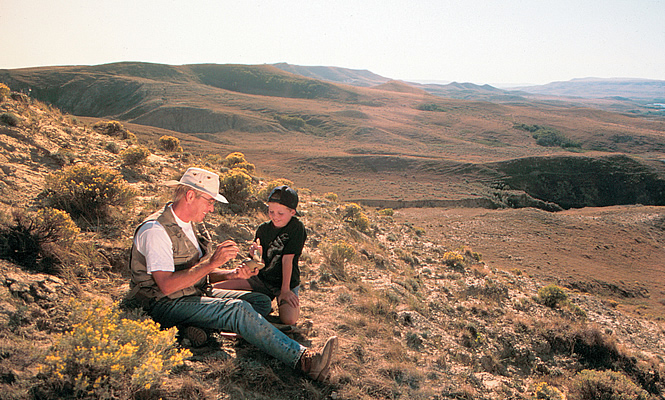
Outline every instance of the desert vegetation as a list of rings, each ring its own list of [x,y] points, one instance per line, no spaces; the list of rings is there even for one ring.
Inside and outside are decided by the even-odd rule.
[[[123,151],[153,142],[133,143],[123,124],[103,121],[97,128],[75,123],[56,109],[28,98],[25,103],[5,98],[0,105],[2,112],[13,113],[26,125],[0,134],[3,190],[0,231],[0,389],[6,399],[106,398],[111,399],[291,399],[295,398],[372,399],[590,399],[594,398],[657,399],[663,396],[664,336],[662,321],[625,313],[603,298],[511,268],[500,269],[485,260],[489,257],[468,246],[456,247],[437,239],[429,226],[398,221],[402,210],[343,201],[333,191],[318,192],[295,183],[294,177],[265,175],[245,153],[233,148],[224,154],[175,152],[158,147],[136,168],[125,161]],[[253,238],[253,229],[267,219],[262,204],[271,188],[284,183],[295,187],[300,195],[302,219],[308,229],[308,239],[302,258],[301,321],[287,334],[314,348],[333,332],[340,337],[340,350],[334,361],[332,381],[324,383],[310,381],[239,339],[215,333],[205,346],[194,349],[173,330],[162,330],[140,311],[122,302],[127,289],[126,262],[135,225],[166,202],[170,193],[159,183],[178,176],[193,164],[219,172],[221,192],[232,204],[219,208],[206,222],[217,241],[231,238],[246,248]],[[63,148],[75,155],[66,165],[53,162],[53,155]],[[12,149],[43,156],[18,158]]]

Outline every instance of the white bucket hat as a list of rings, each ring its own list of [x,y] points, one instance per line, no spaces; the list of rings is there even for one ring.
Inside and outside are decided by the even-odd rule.
[[[216,200],[223,203],[228,203],[227,199],[219,193],[219,176],[215,173],[199,168],[190,167],[182,176],[179,181],[171,180],[164,183],[166,186],[173,187],[180,185],[184,185],[207,194]]]

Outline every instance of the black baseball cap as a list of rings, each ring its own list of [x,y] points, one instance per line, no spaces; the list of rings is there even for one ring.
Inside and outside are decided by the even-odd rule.
[[[278,203],[295,210],[297,207],[299,200],[298,195],[295,190],[285,185],[274,187],[270,194],[268,198],[268,202],[274,202]]]

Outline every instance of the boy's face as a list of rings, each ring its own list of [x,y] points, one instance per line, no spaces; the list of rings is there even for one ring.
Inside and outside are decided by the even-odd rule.
[[[295,210],[281,204],[274,202],[268,202],[268,211],[269,217],[275,227],[280,228],[285,226],[289,223],[290,219],[294,216],[296,212]]]

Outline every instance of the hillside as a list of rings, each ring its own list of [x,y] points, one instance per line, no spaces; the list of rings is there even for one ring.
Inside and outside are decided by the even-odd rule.
[[[77,381],[75,374],[54,378],[41,369],[47,350],[76,323],[70,299],[110,306],[121,299],[128,288],[126,262],[134,226],[169,198],[161,182],[177,176],[190,165],[203,164],[224,174],[224,148],[233,147],[182,134],[184,152],[165,151],[159,144],[160,130],[137,137],[123,129],[107,130],[96,120],[72,116],[17,92],[0,102],[0,172],[2,225],[0,271],[0,389],[6,399],[88,398],[179,399],[282,399],[305,398],[362,399],[526,399],[539,398],[586,400],[584,389],[599,388],[603,380],[615,379],[607,391],[637,399],[660,399],[665,389],[665,330],[662,322],[664,218],[662,207],[637,206],[574,210],[556,214],[532,208],[495,210],[450,208],[430,209],[388,209],[358,206],[338,200],[326,189],[318,191],[296,183],[302,198],[301,213],[310,233],[303,257],[302,318],[289,334],[306,345],[318,346],[333,332],[341,338],[330,383],[309,382],[238,338],[215,336],[204,347],[192,348],[182,339],[173,345],[194,353],[153,387],[130,387],[131,376],[88,386],[88,391],[75,392],[65,383]],[[81,229],[68,253],[62,253],[67,247],[44,247],[39,252],[60,251],[50,270],[44,257],[29,262],[7,251],[12,233],[21,231],[11,212],[29,219],[45,205],[47,176],[88,162],[114,169],[138,193],[132,205],[113,207],[109,220],[76,220]],[[247,247],[255,227],[267,217],[258,209],[236,207],[236,212],[222,207],[207,221],[216,241],[232,238]],[[299,182],[306,171],[277,175],[258,168],[252,181],[257,194],[271,179],[284,178]],[[150,155],[140,163],[127,163],[124,151],[139,144],[150,148]],[[340,260],[332,257],[331,246],[350,249],[353,255]],[[594,270],[576,257],[599,266],[621,261],[620,268]],[[392,161],[381,168],[398,168],[404,157],[379,159]],[[575,270],[557,269],[557,262],[575,264]],[[141,320],[140,314],[125,311],[122,317]],[[562,293],[541,290],[552,282]],[[457,165],[449,165],[451,171],[466,172]],[[95,377],[95,369],[80,372]],[[595,286],[587,279],[597,273]],[[466,164],[471,174],[475,164]]]
[[[647,179],[662,180],[661,159],[665,158],[665,130],[661,118],[643,118],[571,105],[564,101],[521,100],[504,102],[474,101],[439,97],[404,83],[393,82],[367,88],[335,84],[291,74],[273,66],[207,65],[170,66],[140,63],[120,63],[90,67],[59,67],[0,71],[0,79],[16,90],[29,91],[32,96],[78,116],[119,119],[145,141],[156,134],[169,134],[191,144],[189,150],[195,154],[215,148],[222,152],[241,151],[254,160],[261,169],[273,175],[297,175],[298,183],[318,191],[334,191],[345,200],[413,204],[439,200],[505,206],[505,198],[513,196],[496,190],[521,191],[538,201],[553,202],[560,188],[576,184],[565,174],[548,182],[552,186],[534,188],[522,180],[529,176],[508,167],[521,164],[519,160],[538,161],[540,176],[553,175],[558,160],[581,159],[576,168],[590,168],[589,175],[599,164],[608,166],[607,176],[619,171],[623,177],[632,176],[631,163],[607,163],[594,160],[620,160],[623,155],[633,158]],[[506,96],[495,88],[463,84],[449,84],[460,90],[487,93],[487,99]],[[626,204],[621,201],[602,202],[584,193],[582,205]],[[643,198],[644,204],[662,204],[657,194]]]

